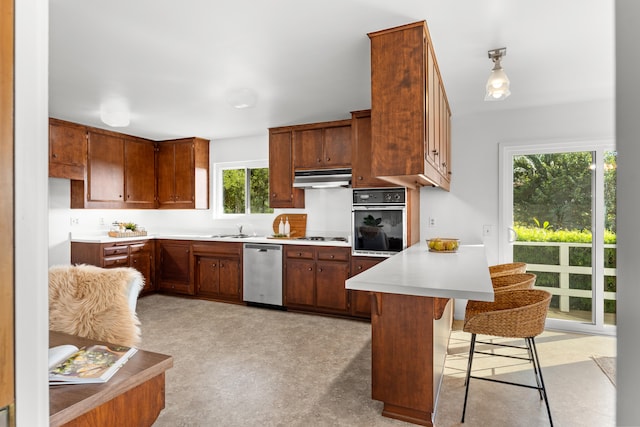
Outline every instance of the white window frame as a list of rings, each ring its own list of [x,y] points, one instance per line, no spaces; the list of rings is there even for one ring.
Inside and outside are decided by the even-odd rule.
[[[500,263],[512,262],[512,252],[510,247],[513,236],[510,228],[513,222],[512,208],[513,204],[513,175],[512,160],[514,156],[532,154],[543,154],[586,151],[594,153],[594,162],[596,166],[603,166],[604,151],[616,151],[615,141],[611,139],[587,139],[578,141],[574,140],[545,141],[535,142],[507,142],[499,143],[499,245],[498,250]],[[603,269],[604,265],[600,262],[604,257],[604,236],[599,227],[592,228],[593,240],[592,264],[597,283],[594,283],[594,294],[592,301],[593,324],[555,319],[547,319],[545,323],[547,328],[582,333],[594,333],[610,335],[616,335],[617,325],[604,324],[604,312],[602,306],[604,299]],[[605,213],[600,203],[604,198],[604,172],[602,167],[596,167],[593,179],[593,189],[592,220],[594,224],[604,224],[604,217]]]
[[[249,169],[268,168],[269,164],[268,159],[264,159],[260,160],[243,161],[229,162],[222,162],[214,163],[213,184],[213,195],[214,205],[213,214],[214,218],[221,219],[240,218],[248,216],[264,216],[273,215],[270,213],[248,213],[236,214],[224,213],[223,202],[223,171],[231,169]],[[246,194],[248,194],[248,188],[246,188]],[[249,183],[246,181],[247,187]]]

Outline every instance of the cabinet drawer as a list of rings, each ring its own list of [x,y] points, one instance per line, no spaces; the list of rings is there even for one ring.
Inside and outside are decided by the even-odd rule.
[[[202,254],[207,255],[211,254],[228,255],[232,255],[240,256],[242,252],[243,247],[242,243],[224,242],[204,242],[202,243],[195,243],[192,245],[193,253],[196,254]]]
[[[148,242],[134,242],[129,244],[130,252],[130,254],[141,252],[146,250],[150,250],[150,246]]]
[[[318,260],[325,260],[332,261],[330,260],[341,261],[349,261],[350,253],[350,248],[318,248],[317,250],[318,256]]]
[[[117,255],[128,255],[129,251],[129,246],[112,246],[108,247],[104,247],[103,250],[103,256],[105,257],[109,257]]]
[[[129,264],[129,259],[128,255],[123,255],[121,256],[117,256],[105,257],[103,260],[103,267],[105,268],[120,267],[127,267]]]
[[[314,259],[314,252],[315,252],[313,248],[305,247],[287,247],[285,250],[285,255],[287,258],[298,259]]]

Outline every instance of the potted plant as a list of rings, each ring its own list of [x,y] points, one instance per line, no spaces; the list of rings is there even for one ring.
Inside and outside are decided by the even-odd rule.
[[[362,236],[370,238],[375,237],[380,231],[381,227],[384,227],[381,224],[382,218],[375,218],[370,214],[363,218],[363,225],[358,228]]]

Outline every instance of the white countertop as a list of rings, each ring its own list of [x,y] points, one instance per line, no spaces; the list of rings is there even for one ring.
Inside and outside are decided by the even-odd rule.
[[[212,235],[194,234],[186,234],[158,233],[145,236],[119,238],[115,238],[100,234],[72,235],[71,242],[96,243],[112,243],[153,239],[164,239],[181,240],[204,241],[229,242],[250,243],[286,244],[303,245],[330,246],[337,247],[352,247],[349,242],[325,240],[326,241],[316,241],[292,239],[281,239],[269,238],[262,236],[252,236],[244,238],[226,237],[212,237]]]
[[[426,243],[420,243],[412,246],[369,269],[347,280],[346,285],[347,289],[421,296],[468,299],[484,301],[493,301],[494,295],[485,253],[484,245],[461,245],[457,253],[443,253],[429,252]]]

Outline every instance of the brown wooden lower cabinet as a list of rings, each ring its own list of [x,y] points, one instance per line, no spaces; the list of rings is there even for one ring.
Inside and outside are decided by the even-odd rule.
[[[345,287],[345,281],[349,277],[350,267],[350,248],[318,246],[286,245],[284,251],[284,287],[285,305],[288,309],[345,315],[350,311],[348,292]]]
[[[233,302],[242,302],[242,243],[201,242],[193,244],[194,274],[195,295],[218,300]]]
[[[72,263],[86,263],[106,268],[117,267],[134,267],[144,275],[146,281],[141,296],[157,291],[179,295],[189,295],[201,298],[234,303],[243,303],[243,244],[238,242],[218,242],[163,239],[102,243],[72,242]],[[372,267],[385,259],[380,257],[351,257],[349,247],[297,245],[283,245],[284,260],[283,283],[284,306],[293,311],[304,311],[363,319],[371,319],[371,297],[369,292],[349,290],[345,289],[345,282],[349,277]]]
[[[71,264],[87,264],[94,265],[105,268],[126,267],[132,267],[141,272],[145,281],[145,285],[141,292],[141,295],[155,291],[155,285],[154,274],[155,244],[154,240],[145,240],[136,241],[126,241],[107,243],[75,242],[71,242]]]
[[[155,254],[155,242],[151,240],[143,242],[130,244],[129,266],[134,268],[142,273],[145,279],[145,283],[141,292],[142,295],[155,291],[153,276],[155,270],[154,266]]]
[[[365,291],[350,290],[351,312],[352,316],[370,319],[371,317],[371,292]],[[380,257],[367,257],[355,256],[351,258],[351,273],[350,277],[354,276],[378,264],[387,258]]]
[[[157,286],[157,290],[192,295],[194,294],[194,287],[191,278],[191,242],[180,240],[167,240],[161,239],[156,242],[157,258],[156,272]]]

